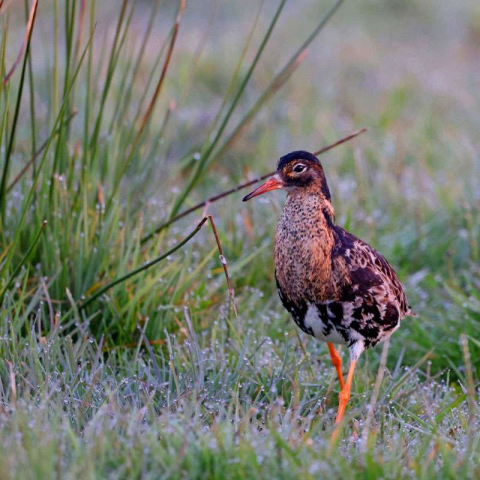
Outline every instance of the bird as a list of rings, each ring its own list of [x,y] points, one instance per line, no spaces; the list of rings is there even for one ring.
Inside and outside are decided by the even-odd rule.
[[[392,267],[384,257],[371,246],[336,224],[332,200],[322,164],[314,154],[301,150],[292,152],[280,158],[274,176],[242,199],[246,201],[270,191],[282,189],[288,193],[276,231],[274,252],[276,284],[281,302],[301,330],[319,340],[327,343],[332,363],[338,375],[340,390],[335,425],[339,424],[344,416],[350,396],[355,367],[362,352],[389,338],[399,328],[402,318],[415,315],[408,303],[404,289]],[[350,360],[346,381],[343,377],[341,356],[335,348],[336,344],[348,346]]]

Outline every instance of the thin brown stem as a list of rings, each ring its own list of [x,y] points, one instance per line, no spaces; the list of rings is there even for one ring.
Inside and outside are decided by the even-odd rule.
[[[30,10],[30,13],[24,37],[20,51],[10,70],[6,75],[3,81],[3,85],[6,85],[16,69],[20,62],[31,38],[32,31],[34,23],[38,4],[38,0],[34,0],[34,1]]]
[[[225,274],[227,285],[228,290],[230,297],[232,307],[234,311],[236,317],[238,318],[238,312],[235,301],[234,291],[231,284],[228,272],[227,261],[224,255],[222,247],[212,214],[207,216],[209,220],[213,231],[220,256],[219,257]]]
[[[186,5],[186,0],[180,0],[180,3],[171,39],[164,64],[154,92],[146,111],[143,116],[138,130],[128,156],[122,168],[121,174],[117,178],[123,178],[123,175],[126,171],[136,151],[143,133],[153,112],[155,106],[160,95],[169,66],[170,65],[180,26],[183,12]],[[119,187],[120,183],[117,182],[114,187],[111,200]]]
[[[179,9],[175,23],[174,29],[164,65],[158,82],[150,103],[143,117],[141,125],[136,137],[134,144],[136,147],[140,138],[151,115],[157,100],[161,91],[168,68],[170,64],[179,30],[183,11],[186,5],[186,0],[181,0],[180,3]]]
[[[83,31],[85,16],[86,6],[86,2],[85,0],[81,0],[80,3],[80,8],[78,20],[78,33],[76,43],[75,54],[77,58],[80,53],[81,51],[80,49]]]
[[[364,127],[359,130],[358,130],[347,136],[340,139],[332,144],[326,146],[318,150],[313,153],[315,156],[318,156],[354,138],[367,131],[368,131],[368,127]]]

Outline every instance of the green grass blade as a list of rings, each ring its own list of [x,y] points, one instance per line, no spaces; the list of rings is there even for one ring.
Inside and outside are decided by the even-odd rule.
[[[176,245],[165,253],[153,260],[134,270],[106,285],[80,305],[79,306],[79,310],[83,310],[90,304],[111,288],[142,272],[155,265],[179,249],[198,233],[203,225],[206,221],[208,217],[204,217],[194,230]]]
[[[28,61],[28,57],[30,53],[30,47],[32,34],[34,29],[38,3],[35,3],[33,8],[31,25],[28,32],[28,37],[25,54],[23,60],[21,75],[19,85],[15,107],[13,120],[10,133],[10,137],[7,146],[4,166],[2,176],[0,183],[0,215],[4,221],[6,201],[8,176],[9,172],[11,157],[13,150],[17,128],[17,124],[19,116],[22,99],[23,91],[26,75]]]
[[[205,169],[224,155],[232,146],[255,117],[263,106],[277,93],[301,64],[305,58],[308,48],[316,38],[336,12],[345,0],[338,0],[332,8],[311,33],[304,42],[275,77],[259,98],[242,119],[215,155],[208,159]]]
[[[271,36],[287,0],[281,0],[273,18],[256,54],[240,86],[238,91],[233,100],[213,140],[210,144],[197,163],[195,169],[182,192],[176,199],[169,216],[169,219],[177,214],[182,205],[191,191],[200,179],[210,157],[223,134],[236,107],[246,88]]]
[[[47,225],[47,221],[43,221],[41,226],[27,251],[16,267],[2,292],[0,294],[0,307],[2,306],[4,297],[6,293],[13,283],[19,272],[30,256],[35,247],[39,240]]]

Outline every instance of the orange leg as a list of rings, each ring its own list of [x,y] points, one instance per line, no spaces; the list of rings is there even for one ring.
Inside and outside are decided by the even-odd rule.
[[[342,373],[342,362],[341,358],[339,354],[332,343],[327,343],[328,348],[330,353],[332,365],[334,366],[337,372],[338,377],[340,385],[340,387],[343,391],[344,387],[344,381]]]
[[[338,424],[342,419],[344,415],[347,404],[350,398],[352,380],[355,367],[357,361],[351,361],[348,372],[346,384],[345,385],[340,392],[339,397],[339,405],[338,409],[335,423]]]

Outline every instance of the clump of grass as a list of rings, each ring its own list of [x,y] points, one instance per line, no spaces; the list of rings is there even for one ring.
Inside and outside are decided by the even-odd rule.
[[[409,368],[400,367],[388,372],[380,382],[372,418],[368,412],[368,387],[378,373],[364,368],[357,379],[349,419],[348,433],[337,448],[332,450],[329,440],[337,395],[329,394],[329,382],[334,379],[330,369],[319,368],[321,364],[328,365],[327,354],[319,355],[319,347],[311,342],[304,351],[294,338],[285,337],[283,348],[260,332],[243,332],[233,326],[230,338],[218,324],[205,335],[196,332],[189,311],[180,315],[182,334],[166,336],[166,352],[142,349],[143,333],[134,349],[117,348],[105,355],[103,341],[95,342],[86,325],[78,325],[74,336],[64,335],[59,324],[42,338],[33,324],[28,337],[18,335],[13,324],[2,339],[1,400],[2,406],[0,443],[4,451],[0,465],[7,478],[58,474],[62,476],[142,476],[153,478],[163,475],[170,477],[240,478],[277,477],[281,474],[308,478],[323,475],[339,478],[358,474],[391,478],[410,476],[416,478],[455,475],[461,478],[475,478],[478,463],[478,409],[476,403],[469,404],[464,400],[475,393],[463,393],[453,382],[439,382],[430,375],[426,358]],[[367,415],[370,419],[368,434],[363,436]],[[319,365],[311,360],[316,357],[322,359]]]
[[[10,182],[10,166],[23,92],[27,77],[28,59],[36,54],[26,46],[13,122],[4,122],[5,135],[9,138],[3,171],[1,196],[3,207],[4,246],[9,248],[3,263],[4,293],[15,297],[15,291],[10,291],[16,276],[11,267],[31,240],[30,230],[24,228],[26,222],[32,225],[48,220],[49,226],[40,248],[35,250],[31,263],[40,268],[40,275],[53,279],[48,292],[58,302],[67,302],[65,291],[69,291],[76,304],[86,297],[99,298],[102,287],[117,278],[128,279],[130,271],[143,271],[141,265],[151,257],[152,247],[146,249],[139,241],[143,234],[142,201],[134,200],[136,185],[126,179],[131,178],[148,181],[142,171],[151,171],[159,143],[172,140],[165,136],[166,122],[155,124],[150,121],[158,111],[171,64],[175,64],[175,50],[186,2],[180,2],[171,28],[149,73],[149,83],[137,106],[133,104],[138,91],[139,72],[143,55],[150,47],[154,19],[160,10],[158,1],[152,3],[151,18],[141,44],[140,56],[136,59],[130,23],[135,20],[136,4],[124,0],[118,10],[111,41],[104,40],[101,55],[94,55],[99,38],[95,31],[95,9],[86,10],[86,2],[68,2],[64,11],[66,26],[63,64],[58,58],[59,50],[56,42],[52,78],[63,78],[63,86],[53,81],[49,110],[54,111],[60,98],[60,107],[51,127],[44,128],[47,138],[31,184],[28,179],[35,160],[30,160]],[[167,197],[174,205],[170,215],[178,209],[199,180],[211,158],[243,96],[283,10],[286,1],[280,1],[246,74],[241,69],[248,49],[241,51],[239,64],[221,105],[228,109],[223,116],[220,110],[213,140],[207,135],[194,174],[177,196]],[[144,286],[133,303],[127,296],[115,296],[117,314],[108,305],[101,315],[103,324],[96,331],[108,331],[114,342],[128,340],[135,334],[139,313],[150,310],[151,304],[144,292],[149,291],[152,299],[159,294],[158,279],[168,284],[177,283],[182,261],[140,279]],[[290,59],[278,78],[265,91],[255,105],[256,114],[294,71],[295,63],[342,2],[339,1],[312,33],[300,50]],[[168,250],[174,233],[157,238],[154,248]],[[13,77],[9,74],[5,87],[5,111],[7,120],[10,106],[8,99]],[[170,165],[165,186],[181,174],[181,169]],[[189,287],[184,283],[180,293],[162,303],[176,304]],[[35,117],[30,122],[33,137],[41,130]],[[7,212],[7,195],[20,197],[22,202],[11,203]],[[30,86],[37,84],[34,70],[28,70]],[[29,22],[28,39],[35,31],[35,22]],[[54,2],[54,23],[60,7]],[[171,316],[168,322],[160,318],[154,323],[172,324]],[[231,148],[224,145],[219,159]],[[247,115],[249,123],[255,116],[250,111]],[[60,312],[63,322],[70,317]],[[121,207],[122,202],[128,202],[127,210]],[[115,123],[120,117],[123,121],[116,128]],[[198,267],[196,277],[204,274]],[[124,325],[118,325],[119,315]],[[75,126],[83,122],[83,129]]]

